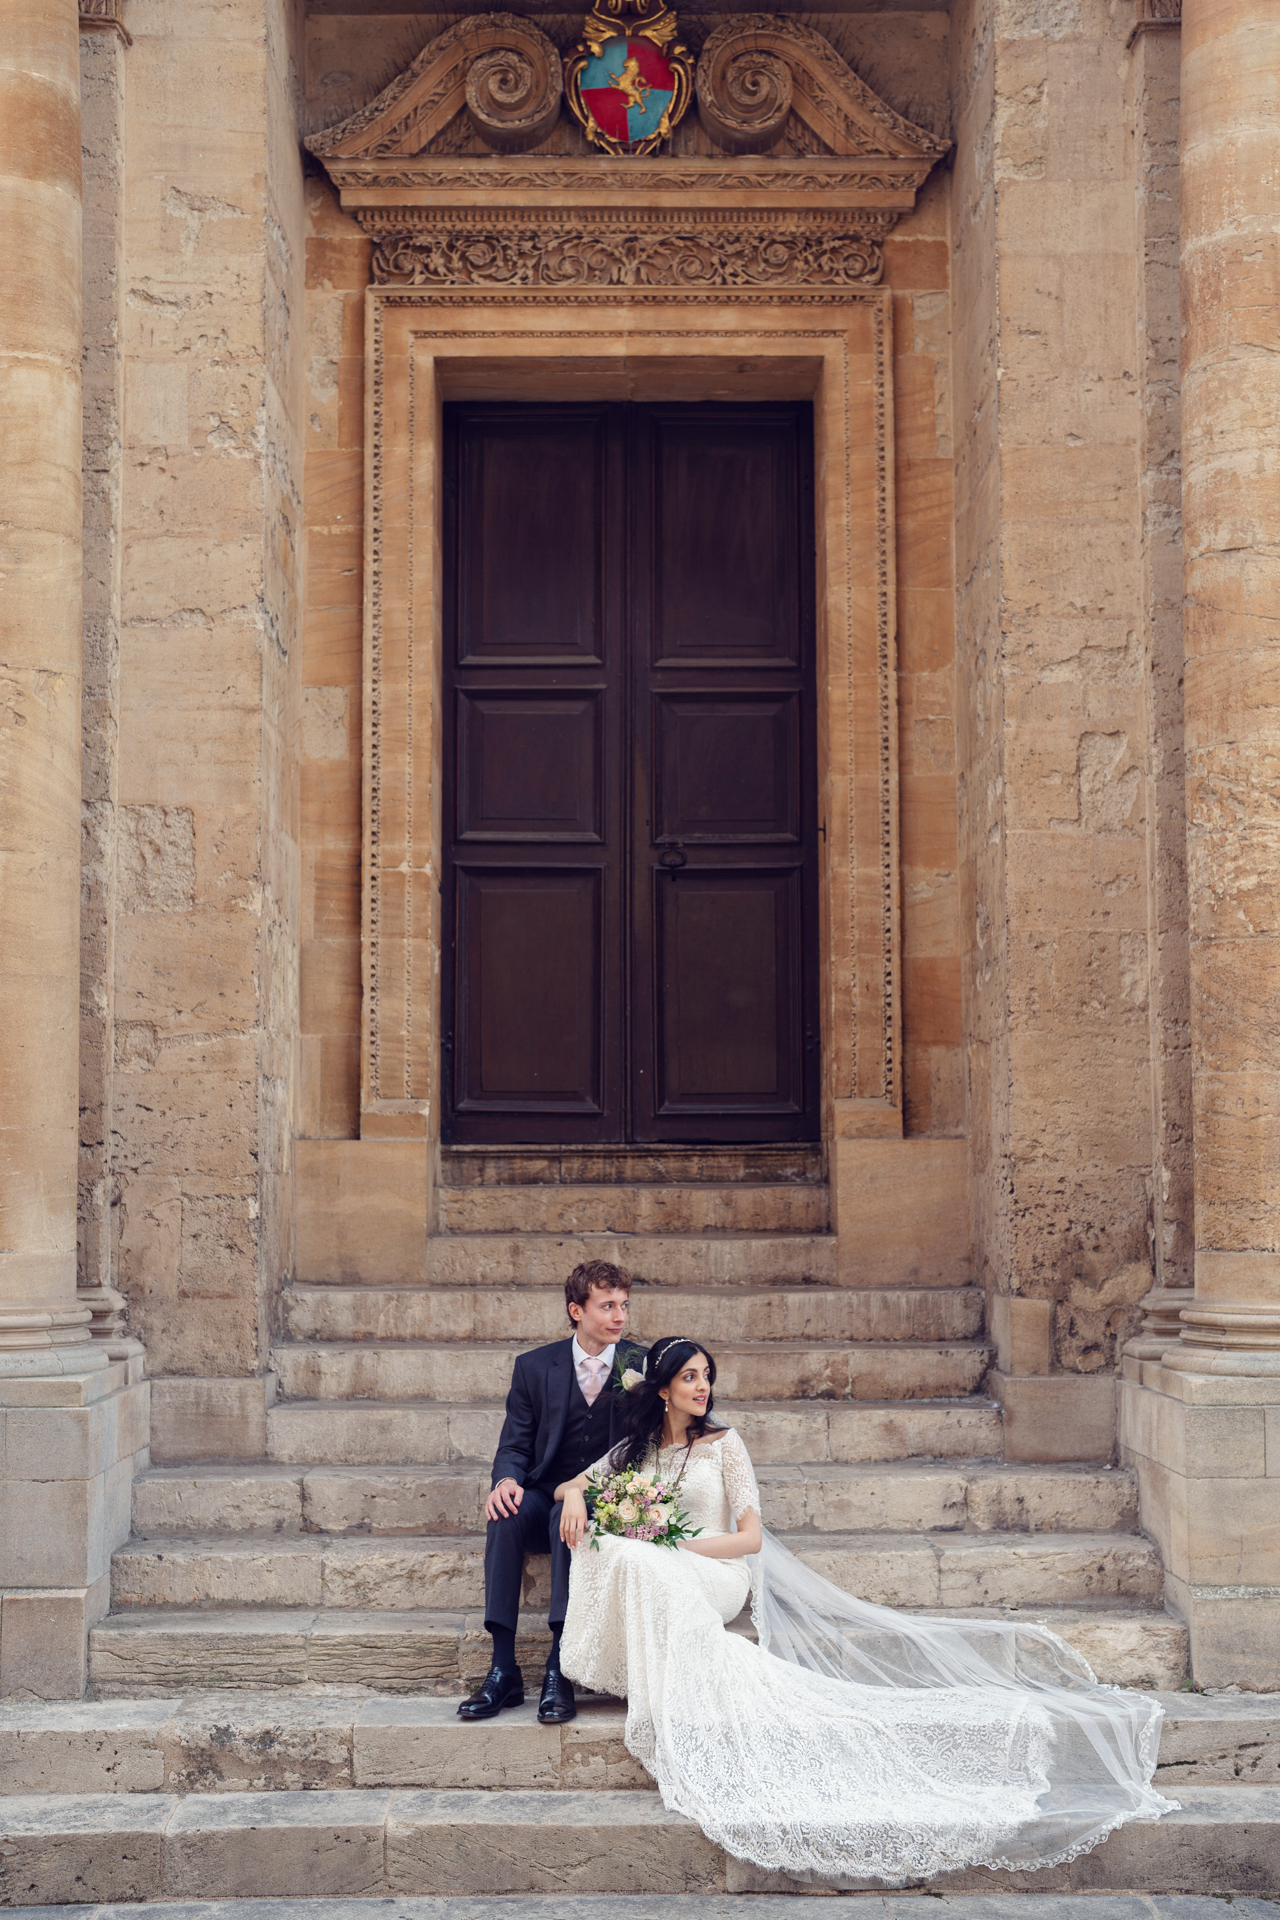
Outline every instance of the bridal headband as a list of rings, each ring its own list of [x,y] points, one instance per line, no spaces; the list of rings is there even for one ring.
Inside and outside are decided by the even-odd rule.
[[[682,1345],[697,1345],[686,1337],[680,1336],[668,1340],[647,1354],[643,1369],[639,1370],[629,1368],[621,1371],[618,1377],[618,1384],[623,1391],[629,1392],[653,1377],[653,1371],[664,1353],[674,1347]]]

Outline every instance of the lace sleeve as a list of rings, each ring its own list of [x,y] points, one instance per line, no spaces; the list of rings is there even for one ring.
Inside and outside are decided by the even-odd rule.
[[[724,1486],[733,1518],[736,1523],[749,1511],[760,1513],[761,1502],[756,1476],[745,1444],[736,1430],[730,1428],[723,1440],[717,1443],[721,1451]]]

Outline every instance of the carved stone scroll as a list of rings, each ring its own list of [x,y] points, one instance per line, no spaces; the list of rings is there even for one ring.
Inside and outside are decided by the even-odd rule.
[[[535,144],[553,127],[561,109],[562,73],[559,53],[545,34],[532,22],[502,13],[465,18],[429,43],[406,70],[363,109],[305,142],[323,160],[376,159],[417,155],[464,107],[475,130],[488,144],[504,151]]]
[[[792,69],[780,55],[751,41],[746,45],[734,22],[713,31],[698,63],[696,82],[699,115],[705,129],[721,147],[732,154],[762,151],[775,143],[782,131],[793,106]]]
[[[823,36],[797,19],[761,14],[730,19],[710,34],[698,61],[696,83],[700,117],[710,136],[731,152],[759,151],[779,136],[791,106],[833,154],[848,155],[872,153],[935,160],[947,150],[947,143],[896,113],[866,85]]]

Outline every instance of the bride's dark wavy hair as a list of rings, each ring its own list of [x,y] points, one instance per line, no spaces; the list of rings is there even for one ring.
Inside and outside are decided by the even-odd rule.
[[[695,1352],[703,1355],[708,1363],[709,1385],[713,1389],[717,1371],[714,1357],[702,1343],[679,1335],[654,1342],[646,1356],[643,1381],[625,1394],[623,1421],[625,1435],[610,1455],[610,1469],[615,1472],[629,1466],[640,1467],[651,1448],[658,1447],[667,1406],[659,1395]],[[712,1431],[718,1430],[719,1423],[711,1420],[715,1394],[710,1390],[704,1414],[690,1420],[687,1431],[689,1447]]]

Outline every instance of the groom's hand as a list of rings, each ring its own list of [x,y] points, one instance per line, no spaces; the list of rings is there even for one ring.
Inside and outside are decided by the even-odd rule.
[[[499,1482],[491,1491],[485,1505],[486,1517],[493,1522],[504,1517],[512,1517],[517,1513],[523,1498],[523,1488],[510,1476]]]

